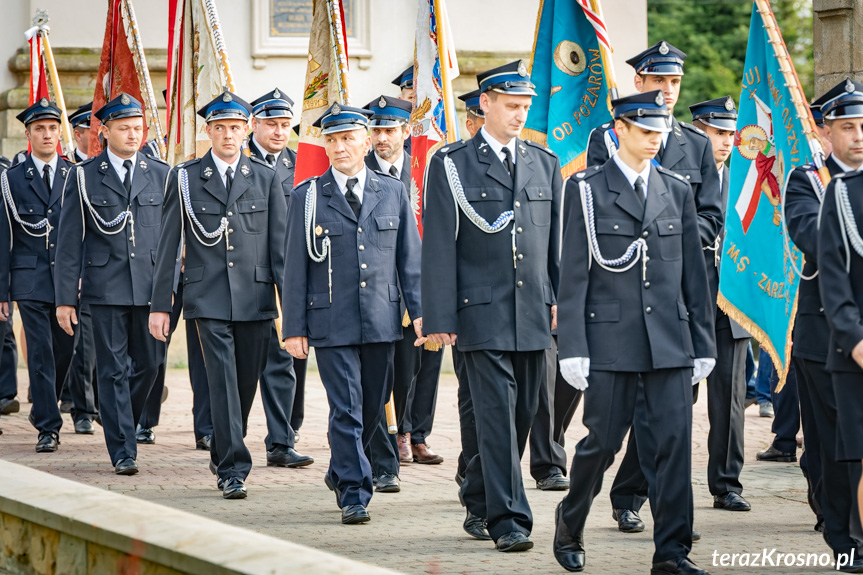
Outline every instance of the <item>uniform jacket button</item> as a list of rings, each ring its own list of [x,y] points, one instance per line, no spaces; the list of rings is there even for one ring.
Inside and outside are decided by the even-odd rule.
[[[53,210],[52,209],[48,209],[48,214],[52,214],[53,212]]]
[[[650,283],[649,281],[645,281],[644,283],[644,287],[645,289],[649,289],[650,287]]]
[[[229,262],[228,265],[229,269],[230,268],[234,267],[234,263],[233,262]]]
[[[360,287],[363,288],[365,288],[367,284],[366,283],[365,281],[364,281],[360,283]]]
[[[468,304],[469,303],[469,299],[467,298],[466,297],[463,301],[464,304]]]
[[[518,261],[523,260],[524,256],[523,254],[518,254],[517,259],[520,260]]]
[[[690,175],[686,174],[688,175],[685,175],[685,177],[688,181],[690,179]]]
[[[487,197],[487,195],[484,191],[482,194],[481,192],[481,197],[483,198]]]
[[[135,254],[134,253],[130,253],[130,258],[134,258],[135,256]]]
[[[669,230],[673,230],[674,228],[673,224],[669,224],[668,227]]]
[[[541,191],[538,195],[539,197],[543,197],[543,193]]]
[[[360,251],[364,251],[364,245],[359,245],[358,248]]]
[[[615,224],[613,227],[613,230],[619,230],[619,225]]]
[[[364,264],[361,264],[361,269],[365,270],[368,267],[366,263],[362,263]]]
[[[516,201],[514,204],[514,206],[517,208],[521,206],[519,205],[521,205],[519,201]]]
[[[233,212],[232,211],[228,211],[227,214],[228,217],[233,216]]]
[[[820,309],[819,307],[819,312],[822,313],[824,312],[824,308],[822,306]]]
[[[642,234],[642,237],[646,238],[650,235],[649,234],[648,230],[644,230]]]
[[[645,311],[647,314],[651,314],[652,313],[652,309],[649,305],[645,310]]]
[[[595,313],[593,312],[592,311],[589,315],[590,318],[595,318]]]
[[[358,233],[362,233],[363,231],[362,227],[358,227]]]
[[[523,281],[519,280],[517,283],[518,288],[523,286]]]
[[[228,249],[229,251],[233,251],[235,247],[236,246],[230,245]]]
[[[516,230],[517,233],[522,233],[523,231],[522,227],[518,227]]]

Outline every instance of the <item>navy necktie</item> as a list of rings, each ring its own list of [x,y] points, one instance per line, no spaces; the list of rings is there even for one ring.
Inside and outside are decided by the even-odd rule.
[[[361,202],[358,196],[353,190],[358,183],[358,178],[349,178],[346,183],[346,191],[345,197],[349,205],[357,218],[359,217],[361,206]]]

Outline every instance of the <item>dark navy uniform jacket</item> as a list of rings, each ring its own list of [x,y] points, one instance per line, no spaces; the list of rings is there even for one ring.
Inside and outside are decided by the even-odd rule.
[[[107,150],[69,170],[66,180],[57,245],[55,279],[55,305],[78,305],[78,278],[82,278],[81,301],[85,303],[124,306],[148,306],[151,298],[154,266],[159,238],[164,192],[169,166],[164,162],[138,152],[134,158],[131,198],[127,194],[119,175],[111,164]],[[109,235],[100,231],[94,217],[83,203],[77,176],[79,170],[83,172],[86,191],[93,209],[108,223],[130,206],[134,220],[134,228],[129,221],[122,232]],[[117,231],[120,225],[106,231]]]
[[[52,228],[47,243],[44,237],[33,237],[15,220],[8,208],[0,210],[0,297],[8,292],[12,301],[29,300],[54,303],[54,280],[56,249],[64,181],[74,165],[58,156],[52,187],[48,190],[29,153],[26,160],[6,172],[13,202],[21,219],[26,222],[37,223],[47,217]],[[40,234],[45,231],[28,229],[32,233]]]
[[[716,357],[712,316],[715,303],[711,303],[698,229],[698,220],[692,194],[685,179],[666,169],[651,167],[646,200],[639,197],[612,159],[600,167],[589,168],[570,179],[566,187],[558,321],[559,354],[561,358],[589,357],[591,371],[643,372],[658,369],[691,367],[695,358]],[[579,181],[589,184],[592,191],[597,239],[602,256],[607,259],[619,258],[637,238],[647,239],[649,261],[644,277],[641,260],[626,272],[615,273],[605,270],[595,260],[590,267],[585,228],[585,216],[579,192]]]
[[[473,139],[443,147],[430,160],[426,180],[424,204],[423,269],[424,333],[456,333],[459,350],[535,351],[550,348],[550,308],[556,301],[559,273],[561,179],[559,161],[555,154],[531,142],[516,140],[515,182],[480,133]],[[515,219],[498,233],[488,234],[476,227],[454,203],[444,168],[444,158],[448,155],[455,164],[467,200],[487,222],[492,223],[505,211],[514,209]],[[517,268],[514,267],[513,230],[515,230]]]
[[[286,148],[276,156],[276,162],[274,168],[276,172],[276,179],[279,183],[285,198],[286,203],[290,201],[291,194],[294,186],[294,177],[296,162],[296,152],[288,148]],[[266,163],[266,152],[258,148],[253,139],[249,139],[249,147],[250,157],[254,157]]]
[[[788,177],[785,192],[785,216],[789,237],[805,256],[805,264],[802,271],[805,276],[810,277],[818,271],[818,218],[821,207],[821,199],[814,188],[810,175],[817,177],[814,166],[809,164],[794,169]],[[830,329],[824,313],[818,279],[807,280],[801,279],[798,294],[797,313],[794,330],[792,354],[801,358],[826,363],[830,339]],[[828,157],[825,163],[831,177],[843,171],[832,158]]]
[[[182,276],[184,318],[204,318],[228,321],[257,321],[277,318],[275,282],[284,272],[285,200],[274,170],[262,161],[241,154],[229,195],[210,151],[201,158],[180,164],[171,170],[167,185],[165,207],[162,219],[162,235],[159,243],[151,311],[169,313],[172,308],[172,279],[182,232],[185,244],[185,268]],[[191,204],[196,217],[207,232],[218,230],[222,217],[228,218],[228,241],[223,237],[216,245],[209,247],[201,244],[195,234],[209,244],[216,240],[206,238],[192,221],[182,205],[178,183],[180,169],[185,169],[188,175]]]
[[[819,281],[825,316],[831,328],[830,347],[828,353],[827,367],[829,371],[858,373],[862,370],[851,357],[852,350],[863,338],[863,260],[849,243],[850,253],[850,272],[846,270],[847,253],[840,228],[836,203],[836,184],[843,179],[848,187],[848,199],[859,230],[863,217],[863,172],[856,171],[843,174],[836,174],[828,186],[823,201],[818,238],[818,257]]]
[[[347,346],[397,341],[403,337],[399,284],[411,319],[422,318],[420,287],[420,241],[415,218],[403,185],[399,180],[367,169],[359,218],[355,216],[334,178],[332,168],[319,177],[304,181],[295,188],[290,206],[283,305],[283,337],[308,336],[310,346],[321,347]],[[317,250],[321,254],[323,238],[330,238],[332,254],[332,302],[329,293],[328,274],[329,258],[318,264],[308,256],[304,215],[305,201],[313,182],[316,186],[317,214],[311,233]]]
[[[710,140],[701,130],[689,124],[679,122],[673,118],[672,127],[660,163],[662,167],[669,169],[680,175],[691,184],[699,220],[699,228],[702,246],[713,246],[724,226],[724,209],[720,197],[721,193],[718,174]],[[613,128],[613,123],[608,123],[590,133],[587,156],[587,166],[601,166],[610,158],[605,134]],[[713,257],[712,251],[704,256],[707,264]]]

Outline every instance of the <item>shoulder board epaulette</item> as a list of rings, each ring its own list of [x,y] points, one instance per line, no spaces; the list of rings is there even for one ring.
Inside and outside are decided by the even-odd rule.
[[[659,172],[673,177],[685,183],[690,183],[684,177],[677,173],[664,167],[660,166],[656,166],[656,168]]]
[[[863,174],[860,170],[854,170],[856,171],[844,172],[838,173],[831,176],[831,179],[845,179],[857,176]]]
[[[601,125],[601,128],[606,129],[607,129],[611,128],[612,124],[611,122],[608,122]]]
[[[451,152],[465,147],[467,143],[466,141],[459,141],[445,146],[440,149],[437,153],[446,154]]]
[[[374,173],[378,176],[384,176],[390,179],[395,180],[399,180],[400,182],[400,178],[397,178],[385,172],[377,170],[373,170]]]
[[[548,148],[540,144],[530,140],[523,140],[526,144],[534,148],[540,149],[550,155],[555,156],[556,154]]]
[[[97,155],[93,157],[89,157],[75,164],[77,166],[82,166],[91,162],[96,159]]]
[[[295,189],[307,183],[318,179],[321,176],[312,176],[300,182],[294,186]]]
[[[250,161],[260,165],[265,166],[270,169],[273,170],[275,169],[271,166],[265,161],[255,156],[250,156],[248,157]]]
[[[705,137],[706,138],[707,136],[705,132],[694,125],[683,122],[679,122],[681,126],[695,133]]]
[[[585,169],[574,174],[573,175],[576,179],[580,180],[589,178],[599,172],[602,166],[590,166]]]
[[[157,163],[165,165],[170,167],[170,164],[166,161],[157,156],[147,156],[147,161],[153,161]]]

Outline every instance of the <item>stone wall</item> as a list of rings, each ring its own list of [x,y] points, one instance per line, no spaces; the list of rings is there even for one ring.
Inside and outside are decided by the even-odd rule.
[[[863,0],[814,0],[813,7],[814,11],[813,28],[815,78],[815,95],[820,96],[848,75],[859,80],[863,79],[863,51],[859,48],[863,39]]]

